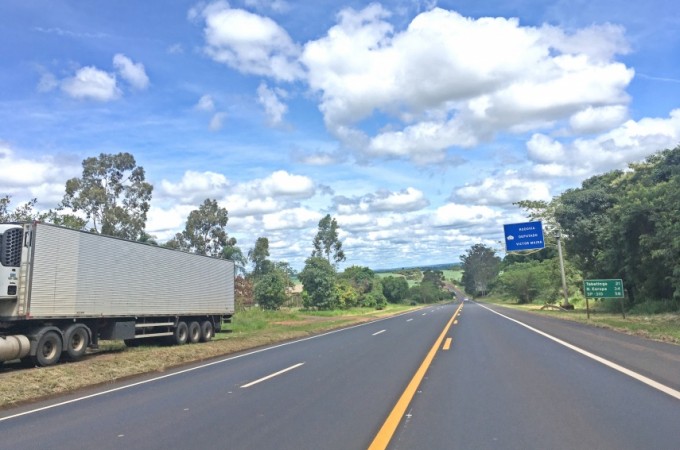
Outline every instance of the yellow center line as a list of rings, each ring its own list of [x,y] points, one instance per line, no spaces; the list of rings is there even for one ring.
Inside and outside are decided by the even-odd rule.
[[[452,338],[448,337],[450,338],[447,338],[444,344],[443,349],[444,350],[449,350],[451,346]]]
[[[432,361],[453,322],[463,307],[463,303],[461,303],[430,350],[397,402],[369,447],[369,450],[378,450],[386,449],[407,409]]]

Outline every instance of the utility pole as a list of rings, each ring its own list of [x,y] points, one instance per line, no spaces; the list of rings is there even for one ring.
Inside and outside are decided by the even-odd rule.
[[[561,274],[562,285],[564,297],[564,301],[562,307],[566,309],[573,309],[569,302],[568,297],[568,293],[565,274],[563,257],[561,241],[561,233],[558,229],[557,238],[557,243]]]

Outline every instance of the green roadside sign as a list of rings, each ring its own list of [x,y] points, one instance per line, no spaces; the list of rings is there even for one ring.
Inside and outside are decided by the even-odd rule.
[[[584,292],[586,298],[624,298],[623,283],[621,279],[600,279],[598,280],[584,280]]]

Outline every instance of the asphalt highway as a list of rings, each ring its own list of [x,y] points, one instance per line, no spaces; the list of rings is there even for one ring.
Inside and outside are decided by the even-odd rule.
[[[522,449],[631,448],[677,449],[680,436],[680,347],[655,343],[610,332],[510,311],[470,302],[428,308],[311,338],[236,355],[151,378],[143,378],[0,412],[0,449],[158,449],[162,448],[285,449],[361,449],[370,448],[419,449]]]

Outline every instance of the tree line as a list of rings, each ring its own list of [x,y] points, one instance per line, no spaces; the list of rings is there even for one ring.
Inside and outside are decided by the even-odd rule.
[[[10,210],[11,195],[0,196],[0,222],[17,222],[38,220],[62,226],[208,256],[233,260],[236,264],[238,274],[235,281],[236,299],[242,304],[256,304],[265,309],[278,309],[291,297],[295,277],[299,279],[303,286],[302,303],[305,308],[329,309],[359,307],[384,308],[387,302],[397,303],[409,300],[413,302],[429,303],[451,296],[443,290],[443,275],[441,271],[426,271],[421,282],[412,288],[403,277],[388,277],[381,280],[369,267],[351,266],[338,274],[337,264],[347,260],[339,236],[339,224],[329,213],[319,221],[317,233],[312,242],[312,251],[301,272],[297,274],[287,262],[270,260],[268,237],[258,237],[253,248],[245,254],[237,245],[237,240],[229,236],[226,229],[229,218],[227,209],[219,206],[217,200],[208,198],[187,216],[184,229],[166,242],[159,243],[156,237],[146,233],[146,223],[154,186],[146,181],[144,167],[137,166],[134,156],[129,153],[101,154],[97,157],[89,157],[82,161],[82,176],[67,180],[63,198],[55,208],[45,212],[37,212],[35,198]]]
[[[625,291],[625,304],[627,308],[644,312],[680,311],[680,146],[670,150],[659,151],[642,162],[630,164],[627,170],[615,170],[586,179],[579,188],[570,189],[549,201],[522,201],[515,204],[526,211],[529,220],[542,220],[544,227],[546,248],[533,253],[511,253],[501,260],[490,247],[479,244],[470,249],[462,258],[464,274],[463,279],[467,291],[476,295],[483,295],[491,291],[517,299],[521,304],[536,301],[554,302],[560,297],[561,285],[556,247],[556,236],[561,236],[564,246],[565,269],[569,296],[576,299],[583,298],[583,279],[623,279]]]

